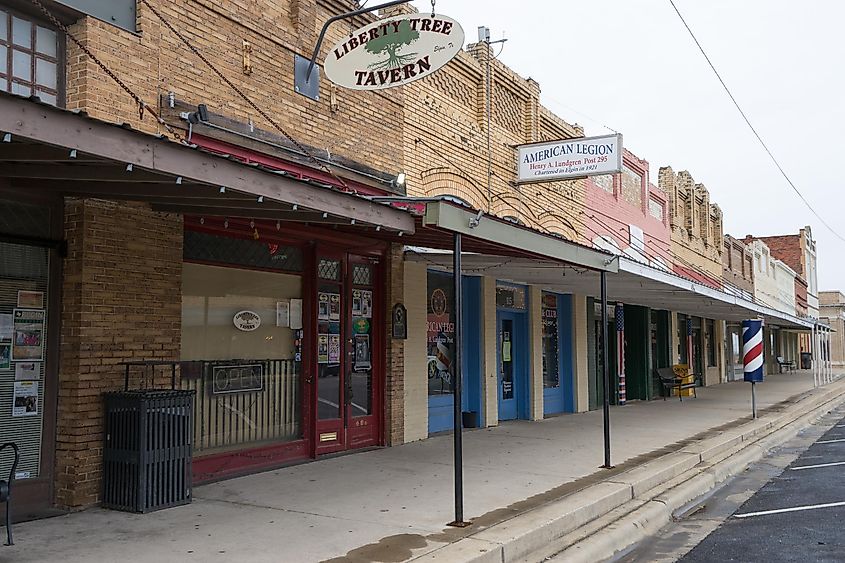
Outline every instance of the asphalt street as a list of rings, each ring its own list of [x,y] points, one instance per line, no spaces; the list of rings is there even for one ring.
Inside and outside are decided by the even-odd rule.
[[[757,464],[702,504],[695,513],[661,531],[659,536],[621,559],[627,563],[681,561],[686,563],[735,561],[744,562],[845,562],[845,417],[845,411],[838,409]]]

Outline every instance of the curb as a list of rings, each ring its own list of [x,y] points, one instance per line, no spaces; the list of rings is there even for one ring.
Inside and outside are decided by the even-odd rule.
[[[720,484],[764,456],[771,449],[792,437],[809,422],[819,418],[845,401],[845,379],[831,384],[830,388],[808,394],[779,412],[770,413],[713,437],[707,438],[600,482],[457,540],[435,550],[409,559],[413,561],[463,561],[477,563],[505,563],[515,561],[539,561],[554,555],[554,560],[591,563],[608,559],[618,553],[629,549],[670,522],[674,514],[709,493]]]

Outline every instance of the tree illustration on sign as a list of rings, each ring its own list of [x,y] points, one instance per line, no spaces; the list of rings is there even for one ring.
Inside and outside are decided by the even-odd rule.
[[[417,53],[399,53],[400,49],[415,42],[419,37],[419,32],[411,28],[409,20],[403,20],[397,27],[389,26],[391,31],[367,42],[365,50],[373,54],[387,54],[387,59],[375,62],[368,68],[387,69],[396,68],[413,61]]]

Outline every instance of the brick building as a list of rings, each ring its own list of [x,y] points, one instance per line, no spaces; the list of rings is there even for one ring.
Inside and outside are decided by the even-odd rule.
[[[1,67],[4,90],[38,97],[44,105],[0,93],[3,113],[13,137],[4,144],[0,203],[4,215],[2,253],[16,260],[4,264],[1,314],[40,315],[40,348],[12,345],[12,360],[37,360],[29,387],[38,391],[39,410],[3,423],[22,447],[19,511],[35,511],[52,504],[68,508],[86,507],[100,500],[103,437],[101,392],[123,388],[121,362],[149,360],[179,362],[178,386],[197,391],[194,477],[203,480],[339,451],[403,440],[403,345],[384,331],[390,303],[402,302],[401,246],[391,241],[415,230],[409,214],[363,197],[402,195],[395,176],[403,167],[401,90],[365,93],[325,86],[316,101],[293,90],[294,56],[312,50],[323,21],[355,4],[344,0],[305,0],[254,5],[156,2],[138,4],[136,18],[120,27],[48,1],[43,4],[118,77],[137,99],[128,94],[46,17],[23,2],[0,3],[4,45],[39,72]],[[213,385],[232,374],[230,365],[246,363],[262,380],[261,400],[246,408],[243,393],[225,394]],[[218,77],[216,68],[277,121],[282,133]],[[338,363],[346,339],[356,343],[356,363]],[[168,22],[207,58],[212,70],[163,23]],[[241,314],[261,319],[261,324],[238,323]],[[325,46],[346,32],[335,25]],[[10,377],[1,366],[4,389],[13,392]],[[370,14],[354,21],[358,25],[375,20]],[[356,395],[353,407],[343,394]],[[51,104],[79,114],[53,110]]]
[[[750,235],[745,237],[746,244],[752,240],[761,240],[767,245],[774,257],[788,265],[796,274],[796,278],[795,295],[796,307],[799,313],[812,318],[818,318],[817,259],[815,242],[812,237],[812,232],[810,226],[806,226],[794,235],[786,235],[757,237]]]
[[[703,237],[703,242],[677,243],[681,193],[648,183],[648,162],[625,152],[625,169],[616,177],[517,185],[513,145],[584,136],[582,131],[539,104],[539,85],[491,59],[488,45],[472,45],[436,74],[398,89],[362,93],[321,82],[318,97],[303,96],[294,86],[295,58],[311,52],[323,21],[357,6],[352,0],[273,0],[261,3],[95,2],[96,17],[44,0],[47,9],[123,82],[119,86],[52,21],[23,2],[0,0],[1,43],[22,66],[0,67],[0,129],[5,133],[0,148],[0,314],[11,333],[1,333],[0,391],[20,405],[0,417],[0,435],[21,443],[19,510],[32,515],[51,505],[77,510],[102,499],[103,392],[123,389],[124,362],[152,360],[175,366],[177,387],[195,392],[193,479],[202,482],[362,448],[403,443],[451,427],[453,357],[460,344],[467,391],[461,409],[476,426],[595,408],[601,403],[598,328],[628,327],[630,346],[616,351],[645,375],[631,384],[631,398],[654,398],[648,370],[680,361],[692,363],[707,384],[719,381],[721,323],[714,315],[740,315],[732,298],[715,289],[712,264],[695,262],[721,240],[721,215],[699,188],[692,200],[708,226],[687,228],[687,238]],[[464,342],[454,341],[456,302],[448,248],[464,235],[467,255],[462,309],[468,318]],[[599,273],[623,271],[611,290],[618,317],[603,319],[596,303]],[[130,373],[130,385],[170,385],[168,373],[150,366]],[[661,311],[656,352],[649,349],[651,308]],[[332,26],[319,59],[349,30]],[[618,372],[612,401],[624,402],[625,381]],[[356,27],[376,21],[371,13],[350,21]],[[406,335],[392,323],[406,311]],[[488,62],[492,112],[486,112]],[[679,263],[696,283],[678,277]],[[254,106],[220,76],[232,81]]]
[[[753,254],[749,249],[746,244],[730,235],[726,234],[724,238],[723,265],[723,277],[725,290],[750,300],[754,298],[754,279]]]
[[[722,259],[723,241],[722,213],[718,205],[710,203],[709,192],[703,184],[696,183],[688,171],[675,172],[670,166],[660,167],[658,187],[668,196],[670,206],[672,251],[676,259],[675,270],[678,274],[700,282],[720,290],[723,271]]]
[[[845,294],[840,291],[819,291],[819,297],[820,319],[828,325],[832,330],[830,334],[830,359],[835,366],[841,366],[845,365]]]

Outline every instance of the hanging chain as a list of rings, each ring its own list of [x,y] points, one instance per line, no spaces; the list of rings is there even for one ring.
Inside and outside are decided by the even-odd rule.
[[[92,60],[97,64],[104,73],[108,76],[135,101],[138,107],[139,119],[143,120],[145,111],[147,112],[172,135],[178,140],[182,140],[182,136],[170,126],[145,102],[133,91],[112,71],[79,40],[71,33],[66,25],[61,22],[38,0],[31,0],[32,4],[38,8],[51,23],[57,28],[63,31],[66,36],[72,41]]]
[[[432,10],[431,16],[432,18],[435,17],[435,6],[436,0],[431,0],[431,4]]]
[[[350,189],[345,181],[339,177],[285,130],[262,109],[256,104],[239,88],[210,62],[199,50],[194,47],[186,37],[173,27],[171,23],[166,19],[146,0],[140,0],[151,12],[207,66],[225,83],[270,124],[286,138],[312,162],[339,182],[344,189]]]

